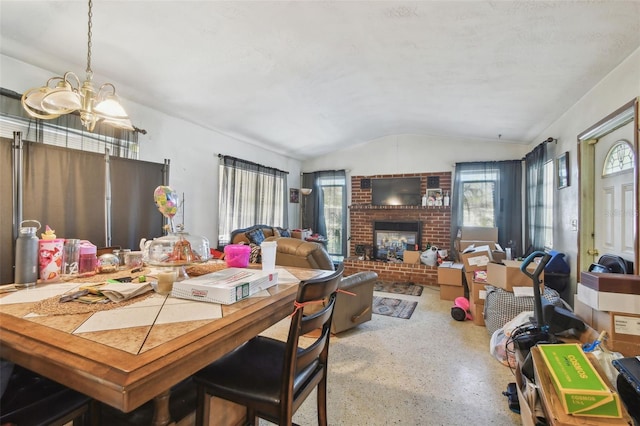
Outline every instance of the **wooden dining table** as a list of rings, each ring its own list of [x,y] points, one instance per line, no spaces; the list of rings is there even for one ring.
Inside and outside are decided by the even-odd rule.
[[[73,290],[74,283],[39,284],[34,288],[0,294],[0,357],[13,362],[122,411],[129,412],[151,400],[155,400],[154,425],[164,425],[171,422],[169,411],[170,388],[292,313],[294,299],[300,281],[325,275],[331,271],[278,267],[278,284],[250,297],[229,305],[223,305],[164,296],[152,292],[142,296],[140,301],[112,309],[93,312],[72,312],[38,313],[38,308]],[[67,302],[70,307],[80,302]]]

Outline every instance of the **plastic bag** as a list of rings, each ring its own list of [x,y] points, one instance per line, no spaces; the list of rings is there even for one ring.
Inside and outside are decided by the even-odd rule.
[[[503,327],[496,330],[492,333],[490,340],[490,354],[503,364],[509,367],[513,367],[516,365],[514,348],[511,339],[514,330],[529,322],[533,312],[531,311],[523,311],[511,320],[506,323]]]
[[[432,246],[432,247],[428,249],[421,253],[420,258],[422,263],[429,266],[437,266],[438,248],[434,246]]]

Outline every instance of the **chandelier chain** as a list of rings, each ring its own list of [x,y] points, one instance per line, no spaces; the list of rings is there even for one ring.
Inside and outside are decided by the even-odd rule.
[[[92,7],[93,3],[92,0],[89,0],[88,21],[88,32],[87,55],[87,67],[86,71],[87,75],[91,76],[92,72],[91,65],[91,54],[92,40],[91,42],[92,34]]]

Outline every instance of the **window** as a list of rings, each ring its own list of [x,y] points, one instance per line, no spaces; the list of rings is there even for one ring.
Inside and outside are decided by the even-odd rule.
[[[494,227],[496,222],[495,219],[495,206],[496,182],[497,176],[495,172],[477,172],[472,170],[461,174],[463,195],[463,215],[462,226],[469,227]]]
[[[553,158],[553,152],[547,152],[547,144],[546,140],[525,156],[526,180],[526,206],[525,227],[526,231],[525,246],[527,251],[550,249],[553,244],[553,200],[555,192],[555,170]]]
[[[286,205],[288,201],[286,180],[287,172],[227,156],[221,156],[219,183],[219,233],[218,242],[220,247],[229,243],[230,233],[234,230],[260,224],[265,224],[277,227],[288,227],[288,221]]]
[[[344,239],[346,227],[346,183],[344,178],[338,177],[320,178],[319,183],[323,196],[323,213],[327,237],[328,241],[327,246],[327,250],[330,255],[344,256],[343,247],[347,245]]]
[[[630,143],[624,140],[619,140],[609,151],[604,163],[603,176],[607,176],[627,170],[633,169],[634,155]]]
[[[517,254],[522,253],[522,160],[509,160],[505,161],[456,163],[451,198],[451,248],[453,246],[461,227],[498,227],[498,242],[504,247],[512,246]]]
[[[335,261],[347,255],[347,205],[346,172],[342,170],[327,170],[301,174],[301,186],[313,189],[312,193],[304,198],[304,208],[301,213],[303,217],[302,223],[311,228],[314,232],[327,238],[326,248],[328,253]]]

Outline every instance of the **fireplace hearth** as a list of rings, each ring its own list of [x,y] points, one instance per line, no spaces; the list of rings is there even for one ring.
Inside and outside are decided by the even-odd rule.
[[[373,224],[373,237],[374,247],[373,254],[374,260],[381,261],[402,261],[405,250],[413,250],[417,251],[421,250],[421,232],[422,226],[420,221],[375,221]]]

